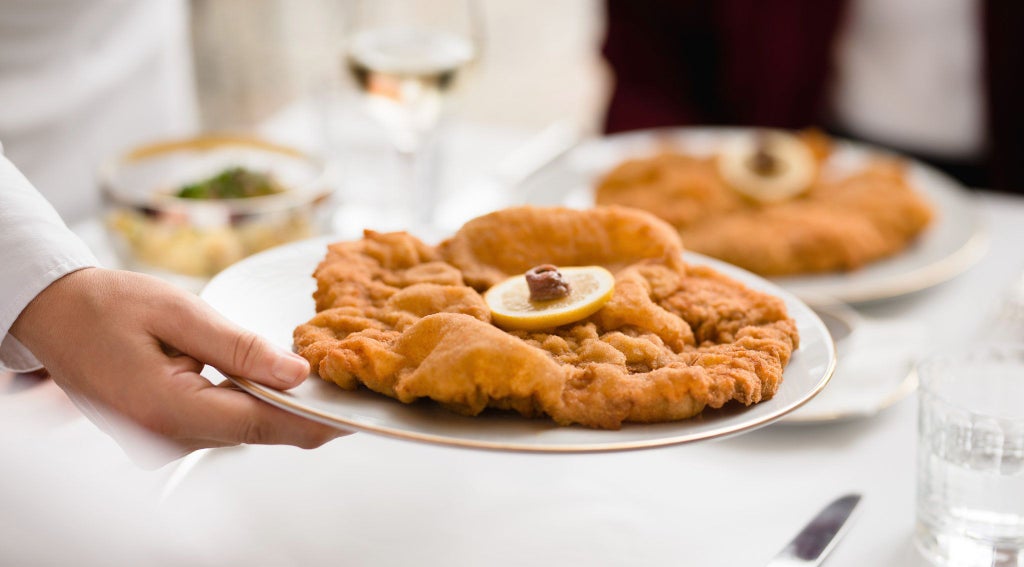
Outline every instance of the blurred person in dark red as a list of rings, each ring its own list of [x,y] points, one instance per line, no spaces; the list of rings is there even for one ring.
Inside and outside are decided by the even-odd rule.
[[[1024,192],[1024,3],[1006,0],[650,0],[642,2],[607,0],[608,28],[603,52],[616,77],[605,128],[609,133],[644,128],[693,125],[732,125],[789,128],[822,127],[830,133],[891,148],[935,165],[970,186]]]

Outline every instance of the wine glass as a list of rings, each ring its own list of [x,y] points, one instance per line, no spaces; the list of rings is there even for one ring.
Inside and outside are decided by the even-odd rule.
[[[425,150],[442,116],[446,101],[464,71],[477,57],[479,47],[477,6],[473,0],[352,0],[344,62],[361,94],[366,111],[384,127],[399,154],[404,173],[404,191],[397,206],[401,209],[411,209],[410,221],[430,227],[434,221],[437,196],[434,185],[425,174]]]

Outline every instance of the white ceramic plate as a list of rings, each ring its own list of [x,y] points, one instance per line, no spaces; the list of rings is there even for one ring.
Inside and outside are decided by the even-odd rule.
[[[720,410],[707,410],[700,416],[689,420],[651,425],[627,424],[617,431],[594,430],[577,426],[561,427],[546,419],[526,419],[511,413],[489,412],[474,418],[459,416],[427,401],[407,405],[367,390],[345,391],[314,376],[295,389],[283,392],[236,378],[237,385],[269,403],[326,424],[412,440],[486,449],[545,452],[590,452],[645,448],[704,440],[743,432],[768,424],[807,402],[826,385],[836,365],[835,346],[822,320],[801,301],[771,283],[728,264],[696,255],[687,255],[688,262],[708,264],[753,288],[782,297],[798,326],[801,344],[785,370],[783,383],[773,399],[748,407],[730,405]],[[241,261],[215,277],[200,295],[228,318],[286,348],[291,348],[293,329],[316,314],[311,295],[316,286],[311,274],[325,254],[327,239],[315,239],[273,249]],[[207,377],[218,382],[224,377],[208,367]]]
[[[863,302],[893,297],[921,290],[945,281],[966,269],[982,256],[987,247],[987,237],[972,194],[953,179],[933,168],[908,159],[908,175],[913,186],[923,193],[937,212],[934,222],[908,249],[893,257],[875,262],[854,272],[779,278],[772,280],[800,297],[831,297],[847,303]],[[529,199],[545,204],[559,202],[582,209],[593,205],[593,188],[599,178],[626,159],[650,156],[666,146],[697,155],[711,155],[729,138],[749,135],[751,130],[735,128],[677,128],[640,131],[614,135],[584,143],[559,160],[526,185]],[[872,157],[894,154],[851,142],[837,141],[832,155],[826,165],[826,174],[841,175],[855,170]]]

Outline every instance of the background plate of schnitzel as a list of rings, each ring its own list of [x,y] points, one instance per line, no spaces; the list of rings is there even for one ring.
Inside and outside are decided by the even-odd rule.
[[[881,157],[898,157],[906,163],[907,181],[933,206],[935,218],[920,236],[901,252],[851,271],[771,278],[774,282],[802,298],[826,297],[849,303],[864,302],[894,297],[921,290],[943,282],[961,273],[981,257],[987,248],[987,236],[972,193],[950,177],[924,164],[873,147],[840,140],[833,140],[832,152],[824,166],[823,174],[840,176],[856,172],[871,160]],[[753,130],[738,128],[672,128],[640,131],[614,135],[590,141],[579,146],[539,173],[523,187],[527,201],[539,204],[562,204],[586,209],[594,204],[594,191],[600,179],[619,164],[629,159],[650,157],[666,150],[699,156],[711,156],[735,137],[752,135]]]
[[[240,379],[233,379],[242,388],[261,399],[289,411],[337,427],[380,434],[411,440],[482,449],[543,452],[592,452],[647,448],[703,440],[737,434],[771,423],[807,402],[826,386],[836,366],[835,346],[822,320],[799,299],[774,284],[728,264],[697,255],[686,254],[687,262],[708,265],[750,287],[782,298],[800,333],[800,348],[796,350],[784,372],[782,385],[772,399],[747,407],[732,402],[719,410],[707,409],[696,418],[657,424],[625,424],[620,430],[598,430],[577,426],[559,426],[547,418],[527,419],[511,412],[487,411],[476,417],[462,417],[428,401],[405,404],[365,389],[347,391],[314,376],[293,390],[282,392]],[[316,285],[311,273],[324,256],[329,239],[315,239],[280,247],[248,258],[219,274],[204,289],[200,296],[232,321],[265,337],[284,349],[292,348],[292,330],[316,313],[312,293]],[[211,367],[203,372],[211,380],[220,382],[224,377]]]

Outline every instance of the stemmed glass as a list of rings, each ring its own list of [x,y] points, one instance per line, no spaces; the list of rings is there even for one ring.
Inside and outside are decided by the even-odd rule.
[[[344,62],[361,94],[366,111],[386,129],[405,170],[403,191],[397,209],[411,209],[410,221],[429,227],[434,222],[437,197],[436,188],[425,174],[425,150],[442,116],[446,100],[466,67],[476,60],[479,48],[477,7],[473,0],[352,0]]]

